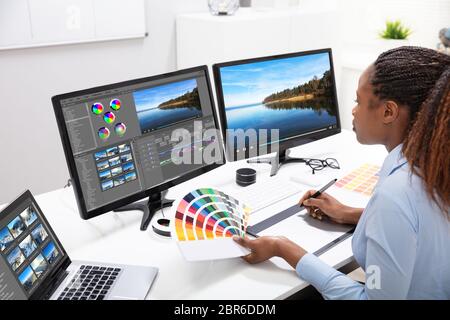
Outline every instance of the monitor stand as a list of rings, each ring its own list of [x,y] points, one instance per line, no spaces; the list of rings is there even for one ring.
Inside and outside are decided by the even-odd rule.
[[[271,164],[271,171],[270,176],[272,176],[276,175],[281,165],[288,163],[292,163],[296,162],[300,163],[304,163],[307,161],[303,158],[297,158],[291,157],[289,156],[290,150],[288,149],[284,149],[286,150],[278,151],[274,157],[266,158],[262,158],[250,159],[246,161],[249,163],[266,163]]]
[[[167,207],[171,207],[174,201],[175,200],[169,200],[165,198],[168,191],[169,190],[165,190],[165,191],[158,193],[151,194],[147,200],[145,200],[129,204],[119,208],[112,211],[117,212],[121,212],[125,211],[138,210],[143,211],[143,217],[141,223],[140,230],[145,231],[147,228],[152,218],[157,211],[163,208]]]

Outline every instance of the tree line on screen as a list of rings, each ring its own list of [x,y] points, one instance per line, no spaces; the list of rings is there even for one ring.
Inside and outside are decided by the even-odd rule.
[[[275,102],[265,105],[266,108],[274,110],[282,110],[303,109],[309,109],[315,111],[317,115],[321,115],[325,111],[332,116],[336,116],[337,114],[334,100],[330,97],[316,97],[318,98],[302,101],[293,102],[287,101]]]
[[[333,89],[331,75],[331,71],[327,70],[320,79],[316,75],[309,81],[301,85],[295,87],[291,89],[286,89],[280,92],[274,93],[266,97],[263,101],[263,103],[268,103],[276,101],[288,99],[296,97],[304,97],[310,99],[317,97],[333,97]]]
[[[195,108],[200,110],[201,109],[200,105],[200,101],[199,97],[198,88],[196,87],[191,91],[184,94],[176,98],[171,99],[162,103],[158,105],[158,108],[163,109],[188,108]]]

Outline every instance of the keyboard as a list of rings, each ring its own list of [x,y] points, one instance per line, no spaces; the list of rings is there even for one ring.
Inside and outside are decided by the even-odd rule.
[[[257,181],[256,183],[240,189],[237,194],[237,198],[252,209],[252,213],[256,212],[273,204],[291,196],[298,194],[300,198],[303,193],[304,189],[294,182],[288,181],[281,181],[274,179],[269,179],[264,181]]]
[[[121,268],[100,266],[85,265],[81,265],[79,269],[75,275],[59,296],[57,300],[104,300],[106,296],[116,281],[121,271]]]

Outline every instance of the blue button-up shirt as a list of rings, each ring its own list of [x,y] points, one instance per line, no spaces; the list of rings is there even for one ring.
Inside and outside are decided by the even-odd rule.
[[[300,277],[314,286],[327,299],[450,299],[450,222],[448,218],[449,212],[444,212],[428,197],[420,177],[411,173],[409,166],[401,151],[403,145],[399,145],[388,154],[379,173],[379,180],[371,197],[358,223],[352,239],[352,247],[355,260],[366,272],[366,284],[362,285],[327,265],[314,255],[308,253],[297,263],[296,270]]]

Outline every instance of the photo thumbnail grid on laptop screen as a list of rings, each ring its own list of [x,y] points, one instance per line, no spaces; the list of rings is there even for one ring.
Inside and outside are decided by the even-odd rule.
[[[194,142],[178,147],[179,141],[172,141],[172,133],[178,129],[185,129],[193,136],[200,122],[202,132],[216,128],[207,76],[204,70],[195,70],[188,72],[157,78],[143,79],[141,83],[118,85],[114,88],[102,90],[61,100],[62,111],[72,151],[76,171],[87,211],[93,210],[118,200],[147,190],[186,173],[203,167],[206,163],[174,163],[171,150],[178,148],[184,153],[194,153],[196,148],[201,150],[212,143],[220,143],[213,139],[209,141],[201,141],[200,149]]]
[[[38,287],[57,265],[57,263],[62,257],[64,251],[60,248],[50,228],[44,222],[33,203],[29,202],[18,208],[9,214],[0,221],[0,255],[3,257],[0,260],[1,271],[0,276],[0,300],[11,299],[28,299]]]
[[[296,56],[268,58],[264,60],[220,67],[221,85],[227,125],[227,129],[257,129],[279,129],[279,142],[307,133],[326,128],[333,129],[337,127],[337,109],[329,52],[324,52]],[[270,131],[268,131],[268,141],[270,141]]]

